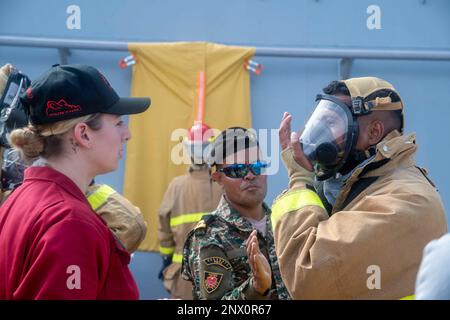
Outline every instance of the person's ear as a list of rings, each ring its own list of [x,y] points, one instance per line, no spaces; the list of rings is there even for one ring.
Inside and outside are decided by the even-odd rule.
[[[81,122],[75,125],[73,133],[74,135],[75,141],[76,141],[78,145],[88,148],[91,146],[92,141],[90,134],[90,130],[86,123]]]
[[[370,145],[375,145],[381,141],[384,136],[385,128],[383,122],[380,120],[374,120],[368,127],[368,141]]]

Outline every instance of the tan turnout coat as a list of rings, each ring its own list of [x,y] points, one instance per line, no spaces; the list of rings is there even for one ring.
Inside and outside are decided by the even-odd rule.
[[[447,227],[443,204],[438,193],[426,176],[424,170],[416,167],[412,158],[417,148],[414,134],[403,136],[394,131],[378,144],[375,157],[362,167],[357,169],[345,183],[338,197],[330,217],[323,207],[307,199],[292,201],[293,194],[302,195],[309,193],[308,198],[314,197],[313,191],[303,190],[289,190],[277,198],[272,209],[275,216],[274,232],[277,254],[283,279],[293,299],[397,299],[413,294],[416,276],[422,256],[422,250],[428,242],[446,233]],[[368,185],[365,189],[357,191],[359,183]],[[290,203],[282,203],[291,194]]]

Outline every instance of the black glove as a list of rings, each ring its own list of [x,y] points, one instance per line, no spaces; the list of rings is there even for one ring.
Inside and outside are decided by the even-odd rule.
[[[162,267],[158,274],[158,278],[159,280],[163,280],[163,272],[172,262],[172,256],[161,256],[163,261]]]

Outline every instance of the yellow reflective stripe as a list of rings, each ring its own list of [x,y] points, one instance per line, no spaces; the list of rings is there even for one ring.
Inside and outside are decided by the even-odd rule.
[[[160,253],[163,255],[172,255],[175,250],[175,247],[164,247],[160,246],[159,249]]]
[[[170,220],[170,225],[171,227],[175,227],[175,226],[187,223],[191,223],[200,221],[203,215],[208,214],[205,212],[201,212],[203,213],[198,213],[186,214],[172,218]]]
[[[180,263],[181,265],[182,261],[182,255],[180,254],[173,254],[172,261],[174,263]]]
[[[407,296],[406,296],[400,299],[401,300],[415,300],[415,294]]]
[[[276,223],[281,219],[283,215],[288,213],[292,211],[295,211],[303,207],[313,205],[318,206],[324,208],[323,204],[319,197],[314,191],[307,189],[297,189],[288,192],[275,201],[272,207],[272,213],[271,218],[272,222],[272,226],[275,227]]]
[[[89,195],[87,199],[93,209],[93,210],[97,210],[99,207],[105,203],[108,197],[112,194],[116,192],[114,189],[107,185],[102,185],[102,186],[98,188],[95,192],[90,195]]]

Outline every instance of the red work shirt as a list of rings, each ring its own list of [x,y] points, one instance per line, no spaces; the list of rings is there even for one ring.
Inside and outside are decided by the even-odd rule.
[[[57,171],[47,167],[31,167],[26,170],[24,184],[14,191],[0,209],[0,300],[7,299],[138,299],[138,288],[128,268],[130,256],[117,242],[103,220],[93,212],[83,193],[69,178]]]

